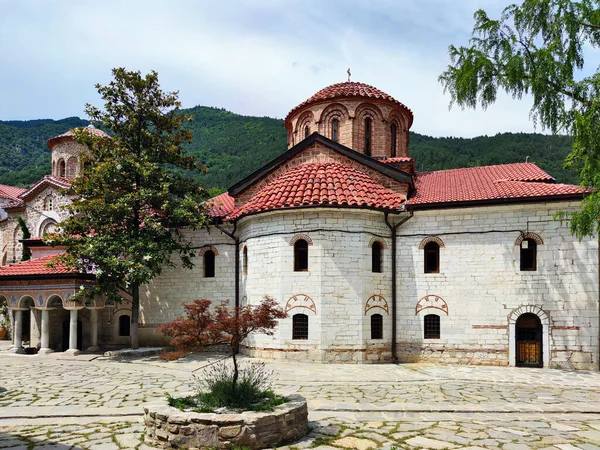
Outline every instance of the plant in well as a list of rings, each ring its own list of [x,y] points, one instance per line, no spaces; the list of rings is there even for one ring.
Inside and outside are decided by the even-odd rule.
[[[211,301],[205,299],[195,300],[189,304],[183,304],[185,315],[169,323],[161,325],[157,330],[171,338],[170,344],[175,347],[174,351],[165,353],[163,357],[167,359],[181,358],[193,351],[200,351],[215,345],[225,345],[230,352],[231,364],[221,362],[205,369],[199,380],[199,394],[191,399],[178,399],[170,398],[170,405],[205,412],[213,411],[218,408],[230,408],[238,410],[268,410],[284,402],[284,398],[275,394],[270,387],[268,381],[270,374],[262,364],[251,364],[243,368],[239,366],[236,355],[242,341],[252,333],[273,334],[279,320],[288,316],[272,297],[265,296],[260,304],[234,307],[230,307],[228,302],[222,302],[214,307]]]

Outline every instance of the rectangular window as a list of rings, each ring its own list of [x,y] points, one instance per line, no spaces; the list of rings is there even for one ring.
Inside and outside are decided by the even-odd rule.
[[[383,318],[381,314],[373,314],[371,317],[371,339],[383,339]]]
[[[304,314],[295,314],[292,319],[293,320],[292,333],[292,340],[308,340],[308,316]]]
[[[433,314],[429,314],[424,317],[424,339],[440,339],[440,316]]]

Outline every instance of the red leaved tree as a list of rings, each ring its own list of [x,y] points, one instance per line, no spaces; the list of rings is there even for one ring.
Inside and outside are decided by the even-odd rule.
[[[170,344],[177,349],[172,352],[167,352],[164,356],[169,359],[174,359],[182,357],[193,351],[201,351],[212,345],[226,344],[230,349],[234,367],[232,390],[234,394],[239,374],[236,354],[240,343],[252,333],[259,333],[272,336],[279,319],[287,318],[287,314],[275,301],[272,297],[265,296],[262,302],[256,306],[229,307],[228,301],[222,302],[213,309],[211,300],[197,299],[189,304],[183,303],[185,316],[176,319],[157,328],[158,332],[165,334],[171,338]]]

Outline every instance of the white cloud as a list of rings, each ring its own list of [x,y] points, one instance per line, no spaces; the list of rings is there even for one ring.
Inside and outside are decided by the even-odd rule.
[[[508,131],[531,131],[533,127],[528,118],[529,102],[502,98],[488,111],[448,111],[449,96],[445,95],[436,78],[448,64],[447,45],[466,43],[471,29],[473,12],[480,7],[497,14],[506,2],[498,0],[468,0],[457,2],[442,0],[422,0],[418,2],[376,1],[306,1],[301,3],[275,0],[252,1],[246,0],[216,2],[141,0],[117,1],[64,0],[60,2],[0,0],[0,84],[3,88],[0,119],[60,118],[71,115],[81,115],[85,102],[100,103],[93,84],[109,82],[111,67],[122,66],[143,71],[158,70],[163,88],[179,91],[184,106],[206,105],[223,107],[240,114],[284,117],[291,108],[327,85],[345,80],[347,67],[352,67],[353,79],[377,86],[410,107],[415,113],[414,131],[437,136],[471,136]]]

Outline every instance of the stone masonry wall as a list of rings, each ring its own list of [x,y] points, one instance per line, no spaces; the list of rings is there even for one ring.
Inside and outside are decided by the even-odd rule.
[[[544,339],[550,348],[544,348],[544,366],[568,368],[598,369],[598,244],[596,239],[585,239],[580,243],[569,233],[568,226],[552,219],[555,210],[575,208],[578,204],[565,202],[426,211],[418,211],[398,232],[399,263],[398,272],[398,355],[402,361],[440,361],[451,363],[514,365],[515,331],[510,325],[525,308],[543,317],[549,317],[549,324],[544,325]],[[537,271],[520,272],[520,247],[514,244],[521,231],[539,234],[544,243],[537,246]],[[418,246],[426,236],[437,236],[443,243],[440,253],[440,274],[424,273],[423,251]],[[423,339],[423,316],[431,313],[440,315],[441,339]],[[447,313],[433,307],[443,302],[447,305]],[[419,300],[425,308],[416,313]]]

